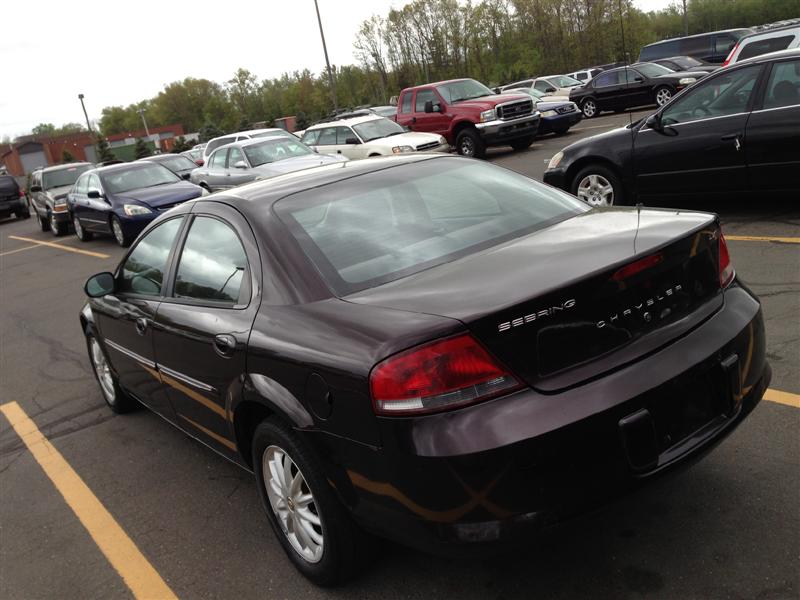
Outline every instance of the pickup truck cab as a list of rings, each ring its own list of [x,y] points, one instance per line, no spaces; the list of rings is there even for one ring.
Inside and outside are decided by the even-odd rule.
[[[531,145],[537,133],[540,117],[530,96],[522,94],[497,94],[482,84],[472,79],[458,79],[428,84],[404,89],[400,95],[397,107],[397,122],[415,132],[433,133],[443,136],[461,155],[479,158],[484,156],[487,147],[509,145],[515,150],[524,150]]]

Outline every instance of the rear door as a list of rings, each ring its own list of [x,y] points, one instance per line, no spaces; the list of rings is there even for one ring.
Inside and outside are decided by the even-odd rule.
[[[664,131],[658,131],[642,126],[636,135],[634,145],[634,170],[638,192],[641,197],[725,193],[746,191],[748,187],[745,145],[745,132],[753,97],[762,69],[760,64],[722,73],[701,82],[665,107],[660,113]]]
[[[652,95],[652,84],[645,75],[632,68],[625,68],[622,73],[625,79],[626,83],[623,87],[620,97],[619,107],[625,107],[625,108],[652,104],[653,100]]]
[[[620,102],[620,98],[625,80],[623,70],[617,70],[606,73],[602,73],[590,82],[594,91],[594,95],[599,109],[606,110],[611,110],[617,108]]]
[[[92,302],[93,314],[109,359],[122,387],[157,412],[172,420],[170,404],[163,390],[157,370],[153,344],[154,322],[163,294],[163,289],[174,245],[185,219],[184,215],[179,215],[160,224],[138,240],[115,275],[117,292]]]
[[[159,370],[174,409],[177,423],[191,434],[232,458],[236,450],[231,416],[226,400],[230,392],[240,385],[246,369],[245,358],[250,331],[259,305],[260,264],[254,237],[244,218],[234,209],[218,203],[204,203],[195,207],[178,255],[169,291],[158,311],[154,339]]]
[[[759,100],[748,121],[745,144],[750,185],[753,190],[800,190],[800,178],[797,173],[800,168],[800,59],[796,59],[773,63],[764,89],[763,98]]]

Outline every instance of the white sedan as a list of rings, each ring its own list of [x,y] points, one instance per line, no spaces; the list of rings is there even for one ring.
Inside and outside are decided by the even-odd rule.
[[[437,134],[418,132],[409,132],[392,120],[375,115],[348,118],[317,124],[306,129],[301,139],[304,143],[315,148],[319,153],[343,155],[352,160],[410,152],[450,152],[450,146],[444,137]]]

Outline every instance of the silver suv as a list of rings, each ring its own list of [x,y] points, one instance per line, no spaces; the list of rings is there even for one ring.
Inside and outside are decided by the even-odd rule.
[[[70,217],[67,204],[67,195],[75,182],[82,173],[95,166],[89,162],[78,162],[38,169],[32,172],[29,193],[31,204],[35,211],[41,230],[45,232],[49,230],[56,236],[61,236],[68,232]]]

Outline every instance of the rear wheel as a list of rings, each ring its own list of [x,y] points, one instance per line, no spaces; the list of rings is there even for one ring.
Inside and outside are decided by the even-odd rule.
[[[514,151],[521,151],[526,149],[530,147],[534,140],[534,135],[529,137],[523,138],[514,141],[510,144]]]
[[[97,339],[92,333],[87,333],[86,340],[93,369],[105,400],[113,412],[121,414],[129,412],[138,407],[138,403],[125,393],[118,384],[116,377],[111,369],[106,356]]]
[[[93,237],[93,233],[84,229],[77,215],[73,215],[72,220],[75,233],[78,239],[83,242],[89,242]]]
[[[15,213],[16,218],[21,219],[27,219],[31,217],[30,207],[26,205],[25,208],[24,208],[19,211]]]
[[[293,430],[277,419],[268,419],[260,424],[255,431],[252,446],[253,468],[260,498],[270,524],[289,559],[302,574],[317,585],[328,586],[342,583],[353,576],[370,556],[371,538],[355,525],[335,495],[310,447]]]
[[[456,138],[456,149],[459,154],[466,157],[481,158],[485,157],[485,146],[483,141],[477,131],[471,128],[468,128],[461,131]]]
[[[605,207],[624,204],[624,194],[621,180],[610,168],[597,164],[593,164],[582,169],[573,180],[571,192],[592,207]]]
[[[585,118],[592,118],[596,116],[598,112],[598,108],[595,100],[590,98],[583,101],[581,105],[581,109]]]
[[[57,237],[62,236],[67,233],[68,229],[68,224],[65,222],[60,222],[56,220],[55,213],[49,211],[48,216],[49,224],[49,228],[52,234]]]
[[[122,247],[126,247],[130,245],[131,241],[130,237],[126,235],[122,227],[122,225],[119,219],[115,214],[111,218],[111,228],[116,241]]]
[[[671,88],[665,86],[656,89],[655,94],[655,100],[658,106],[661,107],[667,104],[671,99],[673,95]]]

